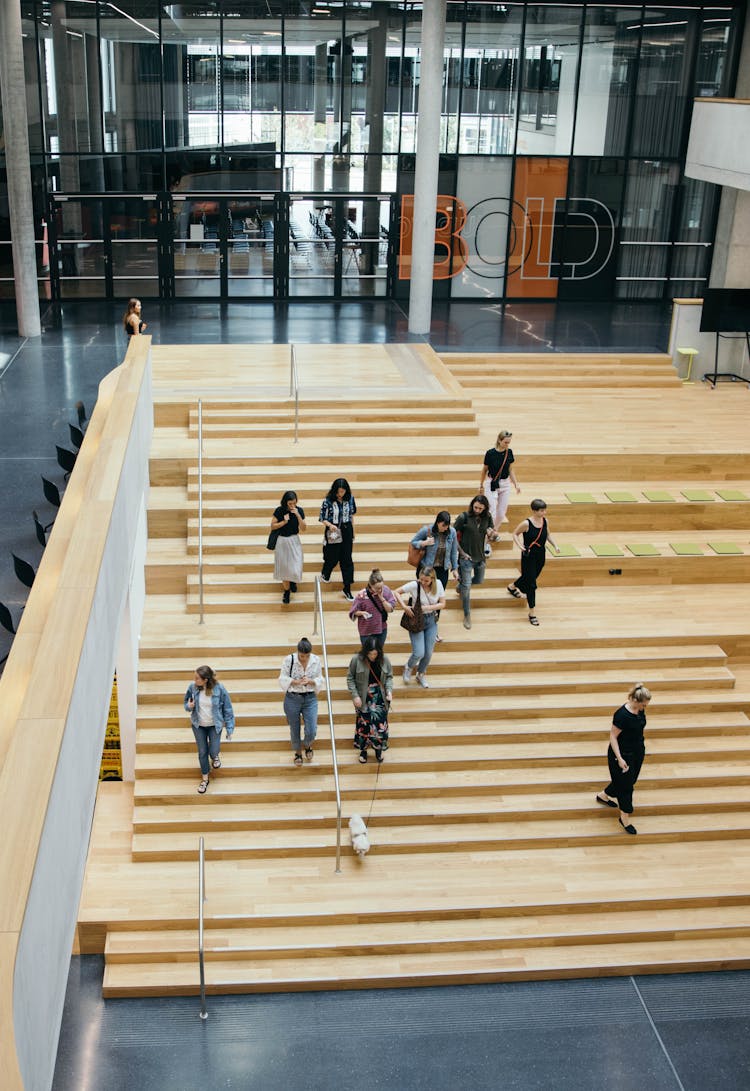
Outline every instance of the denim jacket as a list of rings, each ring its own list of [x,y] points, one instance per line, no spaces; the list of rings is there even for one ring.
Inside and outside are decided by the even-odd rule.
[[[451,572],[458,568],[458,550],[457,535],[454,527],[450,526],[446,534],[445,565]],[[427,524],[420,529],[411,541],[411,545],[420,548],[420,544],[428,537],[432,535],[432,524]],[[438,547],[437,538],[434,544],[425,548],[422,563],[424,567],[433,566]]]
[[[223,725],[228,738],[232,736],[235,727],[234,714],[229,694],[223,685],[217,682],[214,686],[211,696],[214,721],[214,727],[220,735]],[[201,690],[192,682],[187,689],[184,700],[184,709],[190,712],[192,727],[198,727],[198,695]],[[188,709],[188,700],[193,700],[194,706],[192,710]]]

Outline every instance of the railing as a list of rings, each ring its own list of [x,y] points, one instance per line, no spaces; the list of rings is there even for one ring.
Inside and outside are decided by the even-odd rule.
[[[203,431],[202,400],[199,398],[198,405],[198,539],[198,565],[199,587],[199,624],[204,624],[204,592],[203,569],[203,490],[202,486],[203,480]]]
[[[298,443],[299,415],[299,388],[295,349],[293,343],[290,347],[290,397],[294,396],[295,406],[294,433],[294,443]]]
[[[327,652],[320,577],[316,575],[315,582],[315,606],[313,634],[317,636],[318,617],[320,621],[320,635],[322,648],[331,745],[331,750],[336,798],[337,814],[336,863],[335,873],[340,874],[341,842],[341,797],[336,748]]]
[[[208,1017],[206,1006],[204,952],[204,919],[205,887],[205,858],[204,839],[201,835],[199,839],[199,916],[198,943],[200,982],[200,997],[201,1003],[200,1018],[205,1021]]]

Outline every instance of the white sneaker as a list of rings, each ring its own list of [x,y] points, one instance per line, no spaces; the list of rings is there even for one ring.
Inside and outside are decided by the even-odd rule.
[[[330,581],[330,577],[325,577],[325,576],[321,574],[320,576],[320,580],[325,583],[329,583]]]
[[[484,556],[488,558],[492,555],[492,550],[490,545],[489,544],[485,544],[484,551]]]
[[[412,670],[406,664],[403,670],[403,679],[404,683],[408,685],[412,679]]]
[[[423,688],[430,688],[425,674],[417,673],[416,677],[419,685]]]

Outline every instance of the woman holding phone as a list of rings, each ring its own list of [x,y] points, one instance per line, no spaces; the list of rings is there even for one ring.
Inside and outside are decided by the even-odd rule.
[[[360,639],[363,646],[369,637],[374,637],[382,649],[387,637],[389,617],[396,605],[396,599],[390,588],[385,585],[380,569],[373,569],[370,574],[367,586],[356,594],[349,610],[349,617],[357,622]]]

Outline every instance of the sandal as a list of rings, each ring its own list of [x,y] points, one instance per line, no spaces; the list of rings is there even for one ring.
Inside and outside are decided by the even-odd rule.
[[[206,791],[209,783],[207,779],[205,780],[201,780],[197,789],[198,794],[204,794]]]
[[[299,753],[295,753],[293,761],[294,761],[295,766],[302,766],[302,755]]]
[[[514,598],[519,599],[522,597],[522,593],[515,587],[507,586],[506,589],[509,594]]]
[[[312,761],[314,754],[313,747],[307,747],[304,752],[305,758],[308,762]]]
[[[212,760],[212,764],[214,769],[218,769],[221,768],[221,760],[219,756],[218,756]]]
[[[539,626],[540,622],[536,615],[529,615],[529,623],[534,626]]]

